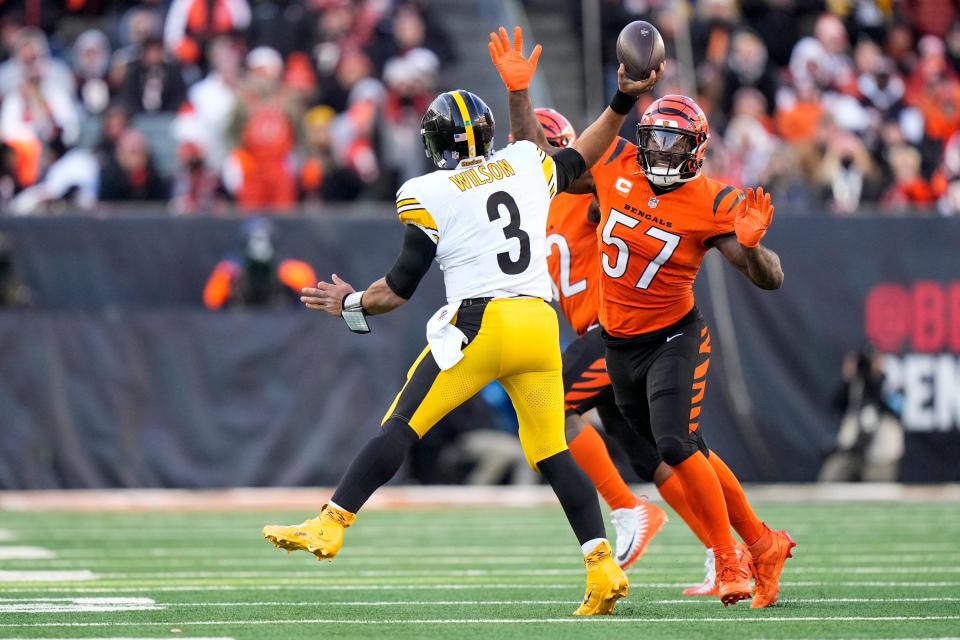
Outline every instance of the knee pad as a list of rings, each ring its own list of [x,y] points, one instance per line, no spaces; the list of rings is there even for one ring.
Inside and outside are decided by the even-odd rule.
[[[699,450],[694,439],[689,437],[683,438],[671,435],[667,435],[657,439],[657,446],[661,456],[666,463],[671,466],[675,466],[680,464]]]

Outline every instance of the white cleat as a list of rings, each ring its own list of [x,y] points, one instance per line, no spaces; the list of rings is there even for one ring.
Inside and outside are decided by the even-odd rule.
[[[705,571],[705,577],[703,583],[689,587],[681,593],[685,596],[719,596],[719,590],[717,582],[715,556],[712,548],[706,549]],[[746,546],[739,542],[736,546],[737,557],[741,567],[748,573],[753,574],[750,552]]]
[[[661,529],[667,518],[664,510],[641,499],[635,508],[616,509],[611,512],[611,520],[614,526],[616,534],[616,548],[615,559],[618,565],[625,570],[642,557],[652,540]]]
[[[685,596],[715,596],[719,594],[718,588],[716,582],[716,574],[715,557],[712,548],[708,548],[706,551],[705,567],[706,571],[705,578],[702,584],[689,587],[681,593]]]

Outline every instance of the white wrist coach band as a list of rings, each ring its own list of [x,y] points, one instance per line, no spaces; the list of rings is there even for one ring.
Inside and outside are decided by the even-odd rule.
[[[350,331],[363,334],[370,333],[370,328],[366,318],[366,313],[363,308],[362,303],[362,298],[364,291],[349,293],[344,298],[342,304],[342,316]]]

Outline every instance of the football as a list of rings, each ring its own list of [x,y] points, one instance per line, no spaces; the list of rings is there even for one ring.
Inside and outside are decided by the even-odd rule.
[[[665,58],[665,47],[663,39],[656,27],[645,21],[634,21],[625,26],[621,31],[618,37],[616,51],[619,62],[623,64],[628,77],[633,80],[644,80],[648,78],[651,71],[657,69]]]

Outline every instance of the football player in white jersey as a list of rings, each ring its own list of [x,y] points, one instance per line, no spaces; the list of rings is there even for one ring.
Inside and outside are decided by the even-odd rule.
[[[371,494],[396,474],[412,445],[448,413],[496,379],[506,388],[518,415],[520,442],[529,463],[551,484],[583,549],[588,588],[577,615],[610,614],[616,601],[627,594],[628,580],[612,557],[594,487],[569,454],[565,438],[563,388],[557,314],[548,303],[552,295],[546,256],[546,221],[551,200],[596,162],[613,140],[636,97],[656,84],[656,73],[643,83],[630,80],[620,71],[620,91],[599,119],[570,147],[550,157],[530,142],[517,142],[497,151],[493,150],[494,118],[482,99],[462,89],[437,96],[423,118],[421,131],[425,150],[439,170],[406,182],[397,193],[397,214],[406,227],[402,252],[389,273],[360,292],[336,276],[302,292],[306,307],[343,317],[351,331],[365,333],[370,330],[365,316],[389,312],[408,300],[435,259],[443,271],[448,303],[427,323],[428,346],[412,366],[405,383],[384,416],[379,434],[368,442],[351,464],[332,497],[317,517],[295,526],[265,526],[263,535],[281,549],[308,551],[320,558],[332,559],[342,546],[344,532]]]

